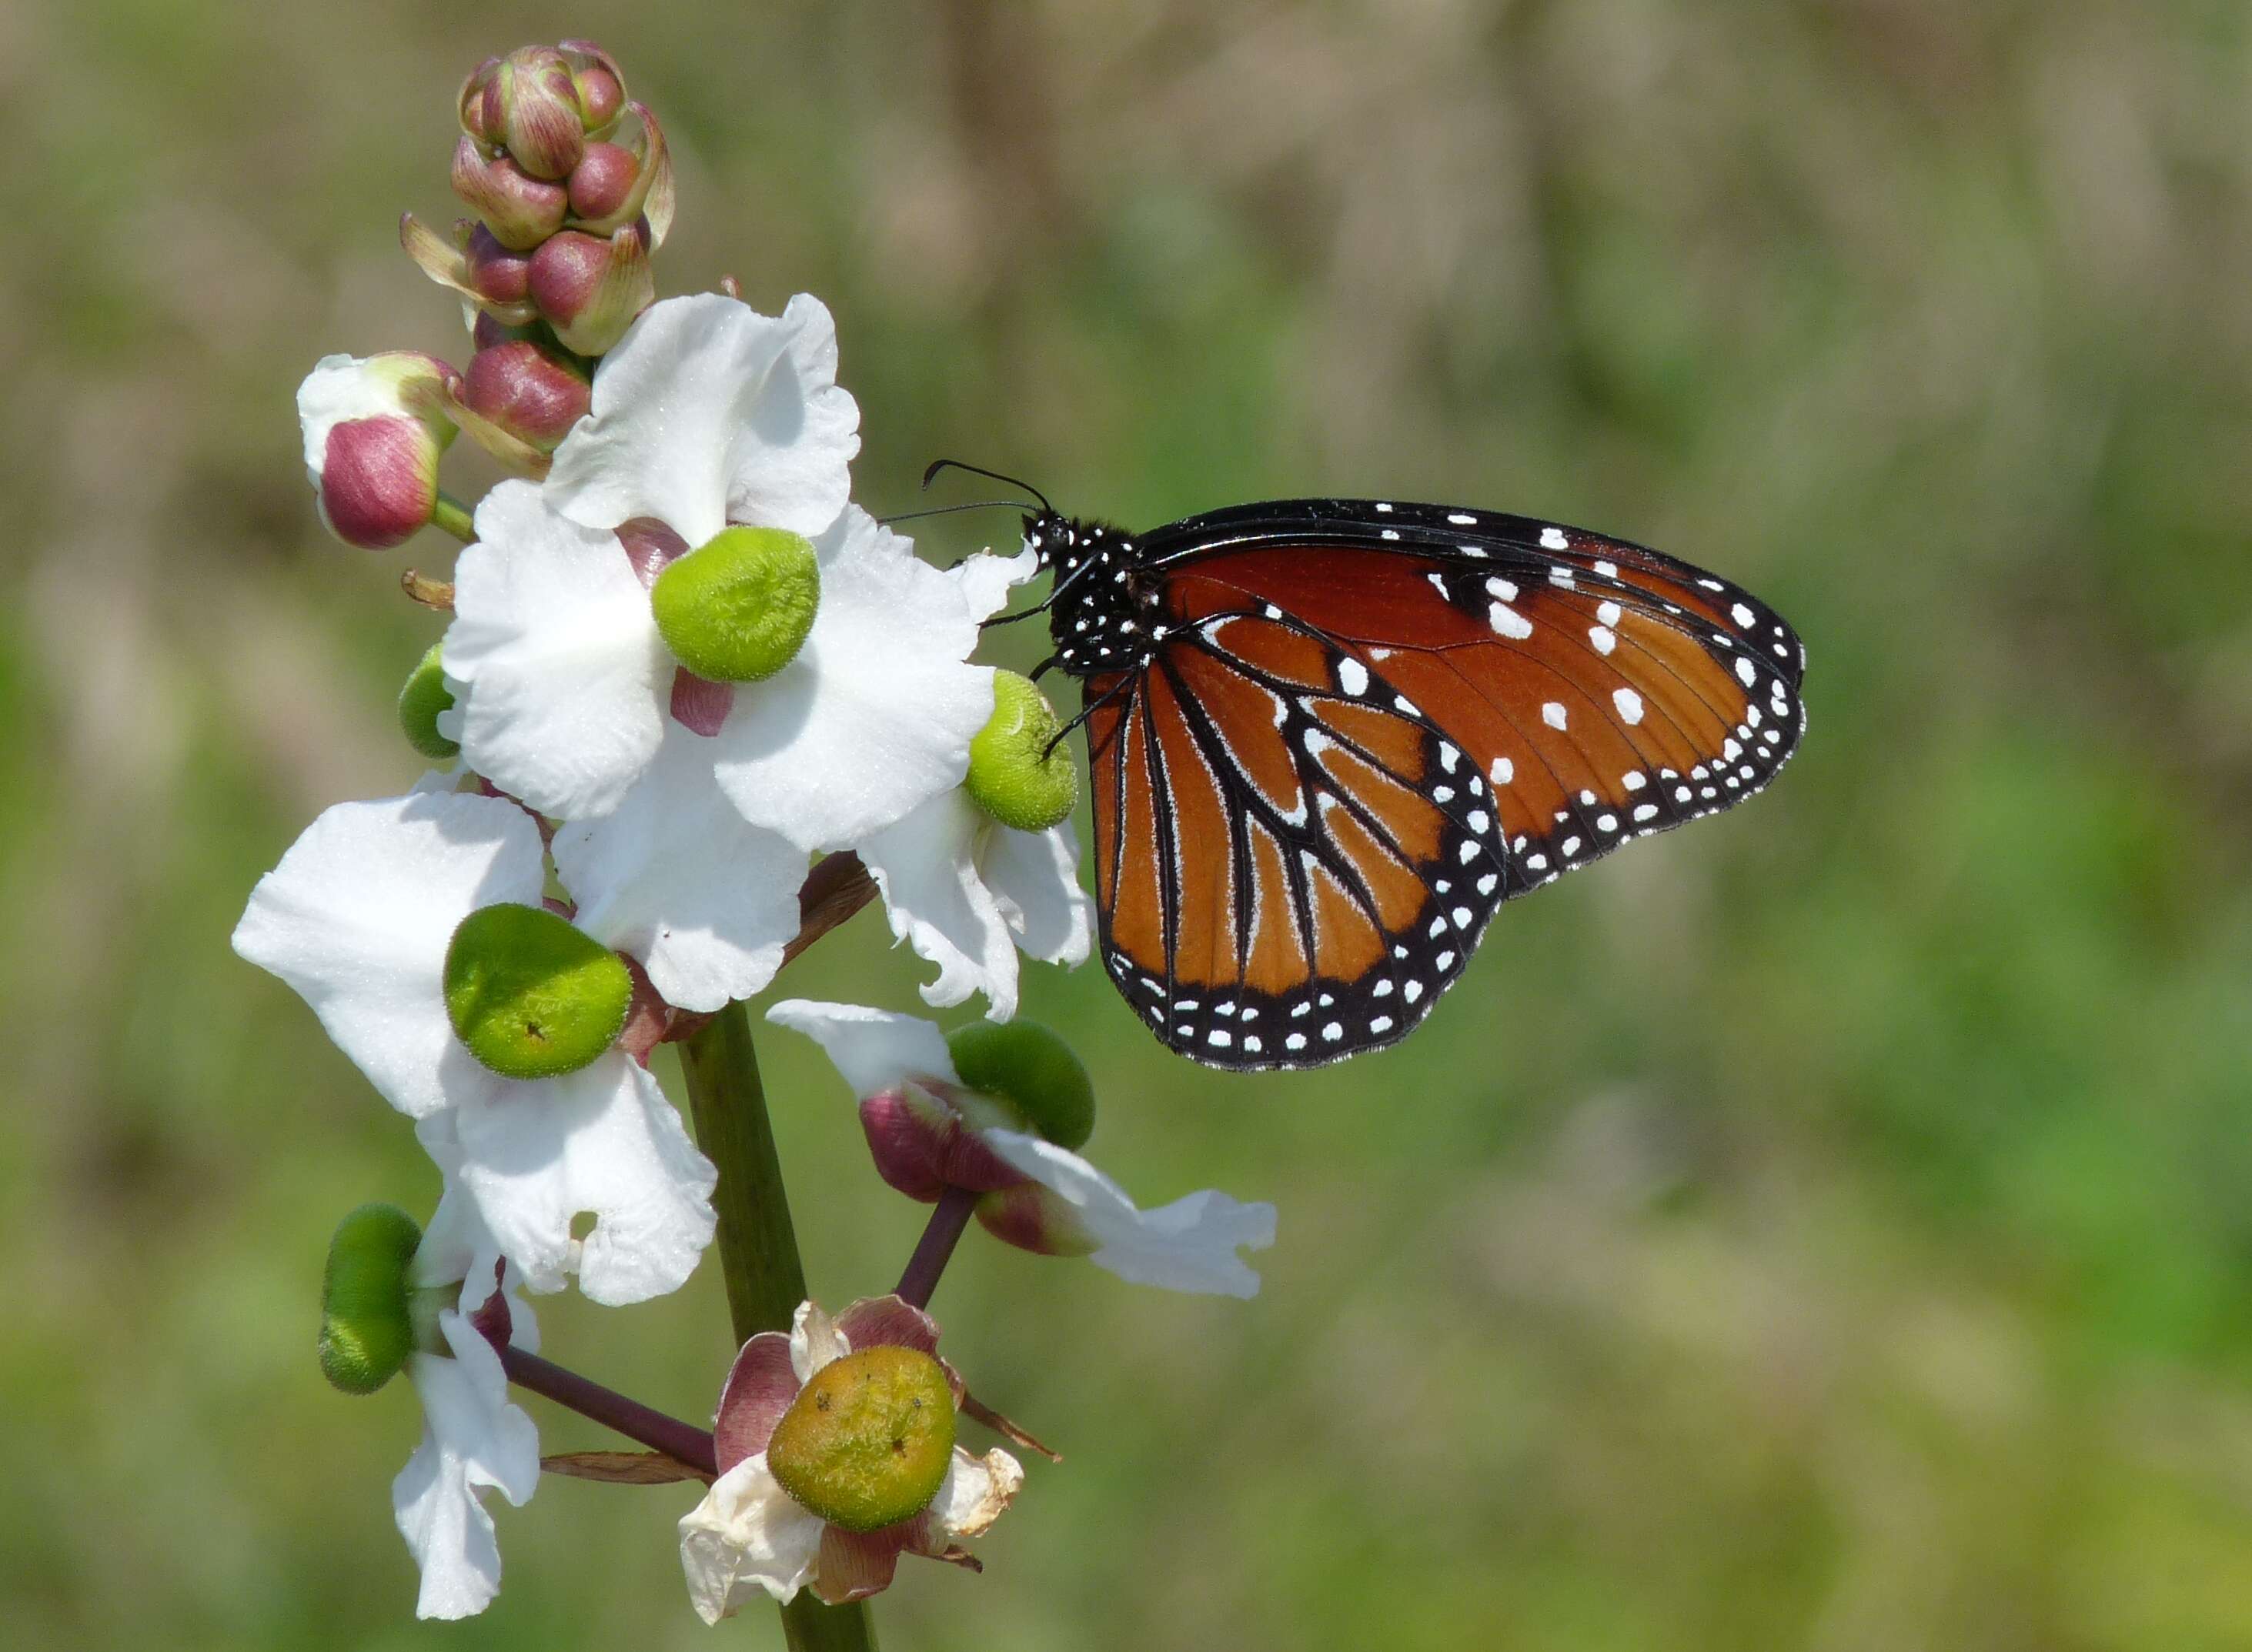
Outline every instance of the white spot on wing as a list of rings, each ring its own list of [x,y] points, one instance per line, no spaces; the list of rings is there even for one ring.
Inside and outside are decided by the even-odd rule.
[[[1568,551],[1569,545],[1567,537],[1560,528],[1551,526],[1543,529],[1539,541],[1542,548],[1553,551]]]
[[[1644,705],[1641,697],[1632,689],[1623,687],[1614,690],[1612,697],[1615,706],[1621,719],[1630,725],[1638,725],[1644,715]]]
[[[1567,717],[1566,709],[1560,703],[1551,701],[1543,703],[1541,712],[1542,719],[1547,725],[1559,730],[1565,730],[1567,725]]]

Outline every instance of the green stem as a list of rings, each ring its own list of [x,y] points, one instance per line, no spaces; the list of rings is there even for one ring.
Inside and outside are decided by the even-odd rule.
[[[807,1292],[747,1012],[740,1003],[731,1003],[678,1047],[699,1143],[719,1172],[713,1200],[718,1217],[717,1240],[735,1338],[740,1343],[763,1330],[788,1330]],[[790,1652],[876,1652],[875,1635],[864,1603],[831,1608],[804,1590],[780,1611]]]
[[[441,489],[437,494],[431,520],[433,525],[466,544],[475,541],[476,536],[471,509]]]

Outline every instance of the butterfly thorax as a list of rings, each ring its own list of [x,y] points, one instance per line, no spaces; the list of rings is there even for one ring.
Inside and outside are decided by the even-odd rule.
[[[1026,543],[1054,578],[1049,620],[1060,669],[1082,679],[1142,667],[1162,634],[1161,582],[1142,571],[1134,538],[1116,525],[1046,513],[1025,519]]]

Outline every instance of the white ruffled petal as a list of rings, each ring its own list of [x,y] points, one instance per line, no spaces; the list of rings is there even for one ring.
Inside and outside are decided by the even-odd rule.
[[[849,464],[858,450],[857,405],[835,381],[838,352],[834,321],[820,301],[801,294],[775,319],[722,295],[667,299],[643,312],[603,362],[594,380],[590,413],[560,445],[544,489],[551,503],[579,523],[603,530],[643,515],[664,521],[695,548],[731,522],[787,529],[810,538],[834,520],[850,495]]]
[[[930,1079],[960,1086],[943,1035],[934,1023],[919,1017],[855,1005],[794,999],[775,1003],[766,1012],[768,1022],[801,1032],[818,1042],[858,1098],[896,1089],[911,1079]]]
[[[996,1448],[977,1458],[957,1446],[929,1511],[942,1537],[976,1537],[987,1531],[1010,1504],[1024,1482],[1024,1472],[1018,1461],[1006,1451]]]
[[[711,1012],[766,987],[800,926],[798,892],[807,874],[807,856],[781,836],[745,822],[712,781],[711,742],[672,724],[654,761],[611,815],[559,828],[551,847],[560,880],[577,903],[576,922],[587,934],[642,961],[657,992],[672,1006]]]
[[[453,1620],[481,1612],[498,1591],[500,1563],[492,1520],[477,1494],[482,1488],[497,1489],[512,1505],[522,1506],[536,1489],[539,1470],[538,1435],[530,1416],[507,1400],[507,1380],[495,1351],[459,1313],[448,1310],[437,1322],[454,1357],[417,1353],[407,1368],[425,1413],[424,1438],[393,1487],[396,1523],[422,1571],[417,1616]]]
[[[1012,587],[1038,577],[1042,572],[1037,552],[1028,548],[1007,558],[989,552],[974,553],[948,571],[956,582],[973,620],[980,623],[1004,607]]]
[[[970,742],[993,713],[992,668],[966,663],[978,631],[955,580],[915,558],[909,545],[854,505],[817,540],[821,579],[820,607],[803,647],[790,664],[767,682],[739,687],[733,711],[715,740],[717,779],[746,818],[780,831],[806,850],[852,847],[965,777]]]
[[[417,1121],[414,1132],[441,1174],[441,1195],[410,1263],[409,1279],[417,1288],[461,1281],[460,1310],[472,1315],[489,1301],[497,1278],[508,1298],[511,1345],[536,1353],[540,1344],[536,1316],[520,1295],[525,1284],[522,1270],[504,1258],[474,1199],[462,1184],[456,1114],[449,1109]]]
[[[420,792],[404,797],[337,805],[323,812],[256,886],[233,937],[235,951],[291,984],[314,1010],[331,1038],[393,1106],[414,1117],[495,1093],[503,1081],[475,1061],[453,1034],[442,996],[442,964],[454,929],[474,908],[499,902],[538,903],[543,885],[541,845],[533,821],[510,802],[484,795]]]
[[[1078,881],[1077,838],[1067,823],[1042,832],[1025,832],[997,824],[986,838],[979,861],[984,877],[1024,953],[1040,961],[1076,968],[1091,952],[1094,927],[1093,905]],[[996,1006],[994,1018],[1004,1018]]]
[[[497,1100],[462,1110],[458,1119],[462,1183],[507,1256],[523,1269],[530,1289],[553,1292],[575,1270],[582,1294],[599,1302],[619,1306],[668,1293],[686,1281],[712,1235],[715,1219],[709,1200],[717,1173],[694,1144],[652,1074],[615,1050],[585,1069],[560,1078],[511,1084]],[[592,1213],[595,1225],[581,1243],[570,1237],[573,1220],[581,1211]]]
[[[616,806],[662,743],[675,665],[657,629],[649,596],[615,535],[573,523],[546,506],[533,484],[511,481],[488,493],[476,511],[477,542],[463,549],[455,564],[455,620],[442,639],[441,659],[460,711],[459,740],[469,767],[545,815],[573,818],[605,813]]]
[[[801,1385],[825,1365],[851,1353],[851,1343],[835,1319],[811,1299],[802,1302],[795,1313],[789,1343],[792,1367]]]
[[[817,1560],[824,1523],[789,1498],[770,1471],[763,1452],[736,1465],[712,1485],[700,1504],[678,1522],[682,1559],[692,1607],[707,1624],[714,1624],[760,1594],[786,1603],[810,1580]]]
[[[1128,1281],[1186,1292],[1250,1297],[1259,1291],[1259,1276],[1237,1256],[1238,1248],[1264,1249],[1275,1239],[1275,1210],[1270,1204],[1244,1204],[1216,1190],[1201,1190],[1153,1211],[1140,1211],[1116,1183],[1080,1156],[1040,1138],[1001,1128],[980,1131],[981,1139],[1000,1156],[1070,1205],[1098,1247],[1088,1259]]]
[[[956,786],[922,803],[900,822],[866,838],[857,851],[881,892],[892,931],[921,957],[940,966],[936,980],[920,988],[924,1001],[940,1008],[962,1003],[975,991],[986,994],[990,1017],[1004,1021],[1015,1013],[1018,994],[1016,947],[1006,915],[984,881],[978,862],[980,840],[1007,830],[997,826]]]

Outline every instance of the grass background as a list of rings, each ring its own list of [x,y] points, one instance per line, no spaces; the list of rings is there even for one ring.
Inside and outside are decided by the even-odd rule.
[[[573,32],[602,38],[673,136],[683,206],[662,285],[827,298],[864,416],[863,502],[908,509],[921,462],[945,452],[1029,474],[1066,508],[1141,524],[1256,496],[1369,492],[1539,512],[1652,542],[1741,578],[1794,619],[1812,650],[1804,752],[1755,806],[1647,844],[1508,911],[1450,1001],[1401,1049],[1308,1076],[1228,1079],[1163,1056],[1092,970],[1030,970],[1026,1010],[1068,1031],[1099,1076],[1098,1158],[1148,1201],[1213,1183],[1282,1209],[1254,1304],[1174,1298],[973,1241],[935,1304],[982,1392],[1067,1452],[981,1545],[985,1577],[917,1566],[877,1610],[899,1648],[2207,1649],[2252,1647],[2252,12],[2228,3],[2009,3],[1200,4],[282,5],[32,0],[0,10],[12,251],[0,267],[0,999],[12,1071],[0,1086],[0,1642],[22,1649],[778,1645],[769,1614],[708,1634],[685,1611],[671,1534],[682,1492],[554,1482],[500,1520],[506,1589],[472,1624],[419,1627],[386,1489],[418,1428],[409,1393],[349,1401],[321,1386],[309,1354],[323,1245],[344,1208],[435,1191],[411,1140],[292,996],[225,947],[247,889],[320,807],[411,781],[388,700],[437,628],[392,582],[443,544],[370,557],[325,539],[303,488],[290,394],[321,352],[462,348],[452,306],[395,252],[400,209],[446,219],[452,87],[484,52]],[[842,1087],[806,1044],[773,1033],[767,1062],[814,1288],[832,1301],[888,1284],[921,1219],[869,1170]],[[561,1358],[681,1413],[707,1406],[727,1352],[715,1270],[671,1300],[623,1312],[552,1300],[543,1320]],[[909,1004],[919,970],[865,917],[793,970],[785,989]],[[984,518],[925,524],[935,556],[970,548]],[[539,1410],[551,1448],[603,1443],[588,1426]],[[462,443],[448,482],[470,495],[491,479]]]

